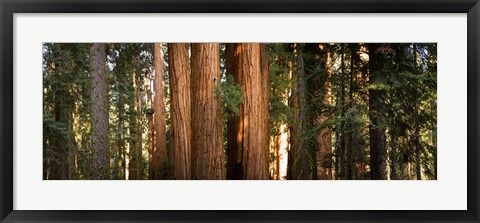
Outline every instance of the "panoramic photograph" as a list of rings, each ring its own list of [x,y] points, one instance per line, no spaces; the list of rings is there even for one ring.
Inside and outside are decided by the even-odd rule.
[[[437,180],[437,43],[252,43],[43,43],[43,180]]]

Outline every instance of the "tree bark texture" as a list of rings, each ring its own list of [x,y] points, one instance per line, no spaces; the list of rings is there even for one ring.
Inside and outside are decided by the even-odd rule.
[[[90,60],[92,71],[92,90],[91,94],[92,106],[92,150],[93,158],[92,162],[93,166],[93,179],[98,180],[109,179],[110,174],[109,169],[109,164],[108,141],[107,137],[108,125],[108,107],[107,88],[106,65],[106,51],[105,53],[106,44],[102,43],[93,43],[90,48]]]
[[[159,171],[162,166],[166,166],[168,160],[167,156],[166,141],[166,122],[165,118],[166,114],[165,104],[164,97],[165,99],[164,84],[164,60],[163,43],[154,43],[154,70],[155,68],[154,77],[154,137],[155,141],[152,154],[153,154],[153,170],[152,174],[155,179],[160,179],[160,175]]]
[[[192,120],[192,178],[198,180],[217,180],[226,179],[225,160],[223,146],[223,135],[221,106],[219,98],[215,97],[215,88],[219,85],[220,79],[220,51],[218,43],[194,43],[191,50],[192,54]]]
[[[268,107],[265,94],[269,94],[269,88],[263,88],[262,86],[267,87],[264,77],[266,71],[262,67],[262,61],[261,44],[257,43],[241,43],[237,44],[227,44],[227,73],[234,76],[235,82],[241,85],[243,97],[243,101],[240,105],[240,116],[231,118],[228,123],[228,148],[229,154],[228,179],[263,180],[269,179],[268,164],[269,148],[268,127],[266,118],[268,118]]]
[[[305,74],[304,59],[302,49],[303,43],[296,46],[296,56],[297,78],[294,82],[294,87],[292,87],[292,97],[293,119],[293,125],[291,128],[291,141],[292,143],[290,149],[288,166],[290,170],[289,179],[298,180],[304,180],[313,178],[313,174],[317,173],[311,173],[309,153],[306,142],[302,138],[306,130],[307,118],[305,108],[305,98],[304,94],[305,90]]]
[[[174,43],[168,44],[169,54],[169,72],[171,96],[171,124],[172,136],[171,140],[172,165],[174,178],[178,180],[186,180],[191,179],[191,124],[191,76],[189,56],[189,48],[188,44],[182,43]]]

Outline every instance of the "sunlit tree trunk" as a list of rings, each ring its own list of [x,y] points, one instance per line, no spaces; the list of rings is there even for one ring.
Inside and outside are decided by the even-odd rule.
[[[154,112],[153,107],[153,101],[151,77],[150,64],[150,52],[146,49],[145,54],[146,58],[145,59],[146,66],[145,81],[145,88],[147,99],[146,104],[147,102],[147,109],[146,113],[147,117],[147,137],[148,159],[148,164],[149,168],[148,179],[153,180],[155,175],[154,170],[154,153],[153,155],[154,147],[154,141],[153,116]]]
[[[371,171],[370,176],[372,180],[383,180],[387,179],[386,162],[386,138],[385,134],[386,128],[385,116],[383,106],[385,99],[385,91],[380,89],[369,89],[369,116],[371,124],[369,125],[370,143],[370,167]],[[369,52],[369,65],[370,71],[369,84],[372,85],[381,83],[383,78],[383,70],[384,62],[382,53],[378,51],[379,44],[367,44]]]
[[[260,42],[260,58],[261,74],[260,79],[261,77],[260,95],[262,100],[259,101],[260,109],[260,121],[261,125],[260,130],[261,136],[261,142],[263,143],[260,148],[268,148],[269,150],[270,144],[269,140],[270,138],[270,125],[269,127],[270,121],[269,105],[270,97],[270,63],[268,53],[266,50],[266,44]],[[266,160],[268,160],[268,151]]]
[[[154,121],[155,141],[153,149],[153,175],[154,179],[158,179],[165,176],[159,176],[159,172],[161,167],[165,167],[167,163],[166,135],[166,123],[165,118],[166,114],[164,97],[165,99],[164,86],[164,60],[163,43],[154,43],[154,64],[155,68],[154,85]]]
[[[171,127],[172,131],[171,146],[173,171],[175,180],[184,180],[191,179],[191,111],[191,76],[189,56],[189,48],[188,44],[182,43],[176,43],[174,44],[168,44],[169,52],[169,72],[171,96],[171,116],[172,122]]]
[[[192,57],[192,153],[192,179],[215,180],[226,179],[226,172],[224,163],[223,138],[221,107],[219,99],[215,97],[215,88],[219,85],[220,77],[220,51],[218,43],[196,43],[191,45]]]
[[[92,140],[93,168],[92,179],[99,180],[108,179],[110,178],[109,171],[109,165],[108,142],[107,134],[108,128],[108,113],[107,109],[108,104],[107,91],[106,60],[106,51],[105,53],[106,44],[102,43],[95,43],[91,45],[90,52],[91,57],[90,61],[92,69],[92,91],[91,95],[92,105]]]
[[[332,180],[332,160],[331,156],[332,152],[332,130],[329,126],[322,129],[317,137],[317,141],[319,142],[319,149],[316,155],[317,161],[317,173],[318,179],[323,180]],[[325,94],[323,100],[323,104],[330,106],[332,99],[331,78],[333,71],[332,64],[333,66],[331,52],[328,51],[326,44],[321,44],[320,47],[324,51],[325,55],[325,67],[327,75],[327,79],[325,83]],[[319,119],[319,124],[323,123],[329,118],[329,114],[323,113]]]
[[[298,153],[299,136],[300,132],[299,123],[300,122],[299,118],[299,114],[300,106],[299,108],[298,85],[297,83],[298,79],[297,71],[293,68],[297,66],[296,59],[292,64],[292,74],[290,79],[292,84],[291,88],[291,92],[289,101],[289,105],[292,110],[292,124],[289,129],[290,137],[289,141],[290,145],[288,155],[287,178],[288,180],[295,179],[295,176],[293,170],[294,163],[296,162],[296,158]],[[294,55],[296,53],[294,50]]]
[[[266,77],[261,76],[266,74],[262,70],[262,61],[261,44],[257,43],[242,43],[238,44],[227,44],[227,73],[233,76],[236,82],[241,85],[243,97],[243,103],[240,104],[240,115],[229,120],[228,145],[229,154],[228,179],[243,179],[252,180],[269,179],[268,165],[269,161],[269,138],[266,133],[268,130],[268,125],[264,119],[267,118],[268,108],[265,94],[269,94],[269,88],[262,88],[262,86],[269,84],[264,82]]]
[[[287,175],[287,164],[289,144],[288,139],[288,126],[285,124],[281,124],[281,125],[276,134],[274,138],[275,163],[274,164],[274,179],[277,180],[285,180]]]

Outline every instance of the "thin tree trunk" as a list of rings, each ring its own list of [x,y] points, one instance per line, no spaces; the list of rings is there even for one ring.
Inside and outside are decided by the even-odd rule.
[[[339,136],[340,142],[339,154],[338,158],[340,162],[339,169],[339,173],[338,175],[339,179],[345,179],[347,178],[347,174],[346,159],[347,149],[346,132],[345,134],[346,129],[346,125],[345,116],[346,111],[345,88],[345,51],[345,47],[343,43],[342,45],[341,58],[341,93],[340,97],[341,111],[341,120],[342,118],[340,125],[340,138]]]
[[[390,146],[390,179],[393,180],[397,180],[397,160],[396,162],[397,158],[396,139],[396,135],[394,131],[392,130],[391,129],[390,135],[391,139]]]
[[[297,59],[293,59],[291,66],[291,73],[290,80],[292,84],[289,102],[289,105],[292,110],[292,117],[293,119],[292,124],[289,129],[290,133],[290,137],[289,142],[290,142],[290,146],[288,154],[287,179],[290,180],[297,178],[293,171],[293,166],[295,165],[299,148],[298,143],[299,145],[299,138],[300,134],[299,127],[300,120],[299,119],[299,114],[300,106],[299,108],[298,85],[298,70],[294,70],[297,66]],[[297,54],[296,47],[296,43],[293,46],[293,52],[294,58]]]
[[[348,147],[346,153],[347,160],[346,173],[346,178],[349,180],[355,180],[356,176],[355,172],[356,154],[356,143],[353,142],[354,136],[354,129],[350,120],[347,125],[348,133],[346,139]],[[354,102],[353,98],[353,94],[354,68],[355,61],[354,60],[356,51],[352,43],[351,47],[351,52],[350,57],[351,55],[350,65],[349,94],[347,106],[347,110],[352,109]]]
[[[137,133],[136,126],[136,121],[135,106],[131,106],[130,108],[129,106],[129,131],[130,137],[128,149],[128,179],[131,180],[136,180],[137,178],[137,161],[136,150],[137,152],[136,146],[137,148],[136,137]],[[136,101],[135,96],[131,95],[130,96],[130,105],[135,105]],[[134,83],[135,76],[130,77],[132,78],[131,83]]]
[[[117,179],[124,179],[124,168],[125,164],[123,156],[124,156],[125,145],[124,140],[122,136],[123,135],[124,119],[124,115],[123,115],[125,111],[123,104],[119,103],[124,99],[120,99],[123,97],[119,95],[118,112],[119,114],[118,125],[117,127],[121,134],[117,134],[116,140],[117,148],[118,148],[117,152],[118,156],[117,165],[118,172],[117,175]]]
[[[226,172],[224,162],[225,158],[223,148],[223,132],[221,106],[219,99],[215,97],[215,88],[219,86],[220,78],[220,51],[218,43],[198,43],[192,45],[192,111],[192,149],[192,178],[203,180],[217,180],[226,179]]]
[[[307,118],[305,108],[305,80],[304,56],[302,51],[303,43],[296,46],[296,64],[298,77],[292,92],[294,114],[291,138],[292,144],[290,151],[289,165],[291,172],[289,179],[305,180],[313,178],[316,173],[311,171],[309,153],[306,142],[303,139],[306,129]]]
[[[317,173],[318,179],[323,180],[333,180],[332,171],[332,160],[331,156],[332,152],[332,129],[329,127],[324,127],[316,138],[319,143],[319,149],[316,156],[317,160]],[[332,95],[331,82],[331,78],[333,71],[332,66],[332,62],[331,53],[327,48],[326,44],[321,44],[320,47],[324,52],[325,63],[325,67],[327,75],[327,79],[324,84],[325,90],[325,94],[323,98],[323,104],[329,106],[331,105]],[[319,119],[319,125],[325,122],[329,118],[329,114],[323,113]]]
[[[92,130],[93,170],[92,178],[96,180],[110,179],[109,168],[108,145],[107,130],[108,132],[108,107],[107,88],[106,65],[106,51],[105,53],[106,44],[102,43],[95,43],[91,45],[90,52],[91,57],[90,61],[92,69],[92,92],[91,96],[92,104]]]
[[[159,173],[161,167],[166,167],[168,159],[167,157],[166,140],[166,122],[165,118],[166,114],[165,104],[164,97],[165,99],[164,84],[164,60],[163,43],[154,43],[154,65],[155,67],[154,78],[154,135],[155,141],[153,149],[153,175],[154,179],[165,179],[166,176],[160,176],[160,171]]]
[[[416,179],[419,180],[423,179],[422,178],[421,165],[421,156],[422,146],[420,140],[420,134],[419,129],[420,131],[420,125],[415,126],[415,134],[416,154]],[[417,62],[417,49],[416,44],[413,44],[413,48],[414,52],[413,51],[414,59],[414,67],[413,69],[415,74],[418,75]],[[418,93],[415,93],[415,106],[414,104],[415,109],[415,113],[418,117],[418,100],[419,96]]]
[[[154,161],[153,156],[154,158],[153,150],[154,144],[154,140],[153,117],[152,89],[151,84],[151,77],[149,61],[150,55],[149,51],[148,50],[145,52],[146,56],[145,60],[146,60],[145,89],[147,97],[147,137],[148,157],[149,167],[149,171],[148,178],[151,180],[155,179],[154,176],[155,176],[154,169]]]
[[[142,96],[141,89],[143,85],[143,81],[141,76],[140,67],[140,60],[139,56],[135,56],[135,62],[137,66],[138,70],[136,70],[135,75],[135,87],[136,103],[135,103],[137,111],[137,120],[136,124],[137,128],[136,135],[137,142],[136,151],[137,176],[137,180],[144,180],[144,174],[143,169],[144,171],[143,154],[143,130],[142,132],[143,126],[143,121]]]
[[[192,134],[191,130],[191,76],[189,56],[189,49],[188,44],[182,43],[174,43],[168,44],[169,52],[169,72],[171,96],[171,128],[172,132],[171,145],[172,159],[174,178],[178,180],[186,180],[191,179],[191,138]]]
[[[275,180],[279,180],[280,178],[279,168],[280,164],[280,157],[281,137],[282,133],[280,129],[276,131],[276,134],[273,139],[274,143],[273,148],[274,157],[272,175],[272,179]]]
[[[369,126],[370,142],[370,167],[371,171],[370,176],[372,180],[384,180],[387,178],[386,163],[386,151],[385,122],[383,105],[385,97],[385,90],[369,89],[369,116],[371,123]],[[378,84],[382,79],[383,61],[381,52],[377,52],[379,45],[377,44],[367,44],[369,51],[369,58],[370,76],[369,80],[370,84]]]
[[[288,155],[289,144],[288,139],[289,138],[288,133],[288,127],[286,124],[282,124],[280,127],[278,135],[276,136],[275,137],[278,144],[276,145],[278,153],[277,154],[276,160],[277,164],[277,179],[280,180],[286,180],[287,175]]]

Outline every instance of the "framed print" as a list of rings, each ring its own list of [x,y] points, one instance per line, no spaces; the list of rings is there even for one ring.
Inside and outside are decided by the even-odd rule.
[[[478,222],[478,62],[479,6],[478,1],[323,1],[145,1],[110,1],[80,2],[43,0],[33,1],[2,1],[1,88],[1,222],[50,221],[188,222],[227,221],[255,222],[264,221],[320,222],[347,221],[357,222],[388,221],[421,222],[425,221]]]

